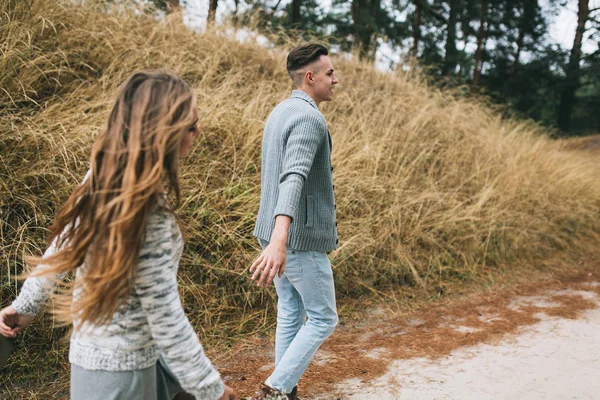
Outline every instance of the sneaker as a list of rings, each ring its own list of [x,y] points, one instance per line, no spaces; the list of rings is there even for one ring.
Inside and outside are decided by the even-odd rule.
[[[262,384],[260,388],[256,393],[250,400],[290,400],[287,394],[263,384]]]
[[[298,400],[297,393],[297,386],[295,386],[292,391],[291,393],[287,394],[288,400]]]

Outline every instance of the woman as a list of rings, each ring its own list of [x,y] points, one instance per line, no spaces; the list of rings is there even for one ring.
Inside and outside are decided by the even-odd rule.
[[[198,113],[193,90],[178,77],[163,71],[141,71],[133,74],[120,88],[106,126],[94,142],[89,172],[58,213],[51,230],[50,246],[43,257],[30,259],[30,263],[37,267],[25,282],[17,299],[8,307],[0,311],[0,335],[11,338],[27,326],[49,297],[53,294],[56,306],[53,312],[60,322],[73,325],[69,356],[71,364],[71,399],[111,399],[170,400],[182,389],[199,399],[237,399],[233,390],[226,386],[206,356],[200,343],[183,310],[177,288],[177,270],[183,246],[182,237],[173,209],[179,205],[179,159],[186,157],[197,133]],[[72,271],[76,271],[75,282],[57,287],[56,282]],[[175,207],[168,207],[163,182],[175,198]]]

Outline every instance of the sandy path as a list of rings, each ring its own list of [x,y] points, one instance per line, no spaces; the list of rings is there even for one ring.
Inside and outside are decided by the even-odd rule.
[[[600,308],[583,311],[576,320],[549,316],[543,313],[535,314],[541,322],[525,327],[493,344],[481,344],[452,351],[449,355],[435,360],[416,358],[392,361],[386,374],[372,381],[361,381],[357,379],[349,379],[337,385],[337,398],[357,400],[375,399],[462,400],[510,399],[531,400],[600,399]],[[542,296],[516,298],[510,306],[515,309],[529,305],[552,309],[553,303],[548,299],[555,295],[581,296],[600,305],[600,296],[592,291],[565,291],[548,293],[548,297]],[[316,396],[315,399],[332,398]],[[466,329],[457,325],[456,329]]]
[[[530,280],[522,285],[505,287],[499,290],[485,290],[437,303],[423,303],[406,312],[395,313],[378,305],[364,315],[346,319],[321,348],[298,385],[300,398],[304,400],[489,400],[533,400],[600,399],[600,280],[595,272],[584,271],[566,279]],[[230,356],[219,364],[219,368],[227,381],[243,396],[251,395],[257,386],[272,370],[273,343],[271,337],[260,337],[232,348]]]

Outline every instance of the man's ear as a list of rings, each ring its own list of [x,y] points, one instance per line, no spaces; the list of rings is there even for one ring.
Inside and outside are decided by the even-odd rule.
[[[310,85],[312,85],[314,80],[314,76],[313,72],[309,70],[305,74],[305,81]]]

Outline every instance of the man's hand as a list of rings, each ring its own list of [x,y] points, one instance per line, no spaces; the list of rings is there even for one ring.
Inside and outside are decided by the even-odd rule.
[[[289,216],[283,215],[278,215],[275,220],[275,226],[273,230],[269,244],[258,258],[254,262],[250,268],[250,272],[253,273],[252,280],[258,280],[257,286],[269,286],[277,274],[281,278],[285,270],[286,256],[286,248],[289,228],[291,224],[292,220]]]
[[[233,389],[226,385],[225,384],[225,389],[223,395],[218,399],[221,400],[237,400],[238,398]]]
[[[271,242],[254,262],[250,268],[250,272],[253,273],[252,280],[258,280],[257,286],[269,286],[277,274],[281,278],[285,270],[286,254],[286,248],[285,243]]]
[[[19,314],[12,306],[8,306],[0,311],[0,334],[8,338],[15,338],[17,335],[17,333],[27,326],[33,319],[36,315],[31,315]]]

